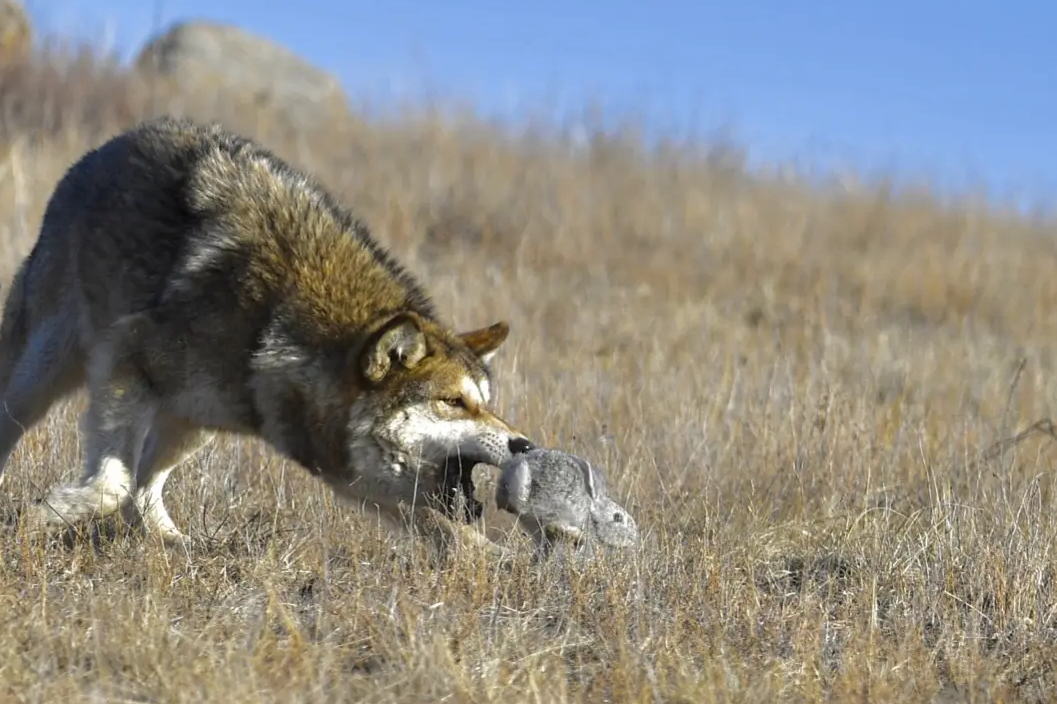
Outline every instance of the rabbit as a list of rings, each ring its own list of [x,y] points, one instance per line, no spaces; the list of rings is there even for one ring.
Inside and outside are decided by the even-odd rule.
[[[538,559],[545,559],[556,546],[570,547],[577,555],[593,555],[598,547],[625,549],[636,545],[638,541],[638,527],[632,516],[621,506],[609,497],[603,473],[582,458],[560,450],[537,447],[527,452],[518,454],[502,465],[495,493],[496,507],[517,516],[519,525],[534,539]]]

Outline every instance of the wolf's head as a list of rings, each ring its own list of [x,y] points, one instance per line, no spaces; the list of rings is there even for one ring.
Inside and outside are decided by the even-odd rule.
[[[525,436],[492,411],[492,379],[489,363],[510,332],[506,322],[459,334],[418,315],[403,312],[390,319],[372,333],[359,356],[359,369],[367,389],[353,410],[351,436],[366,452],[379,451],[384,462],[394,469],[418,475],[420,481],[428,482],[453,461],[465,468],[477,463],[498,465],[534,446]],[[363,443],[376,444],[377,448],[362,447]]]
[[[299,316],[290,315],[266,334],[255,361],[257,405],[262,416],[262,434],[284,452],[319,475],[343,495],[380,501],[387,499],[409,500],[446,491],[453,479],[444,475],[453,467],[468,468],[479,462],[497,466],[534,446],[524,434],[509,425],[491,409],[491,375],[488,364],[510,331],[505,322],[458,335],[421,314],[398,313],[372,328],[358,344],[326,352],[303,341],[304,334],[295,330]]]

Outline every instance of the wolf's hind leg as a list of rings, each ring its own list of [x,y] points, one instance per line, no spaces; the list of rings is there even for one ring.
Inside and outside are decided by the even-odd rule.
[[[7,331],[12,337],[0,337],[0,347],[6,347],[3,356],[14,361],[11,368],[5,371],[8,382],[0,401],[0,482],[2,482],[7,461],[21,437],[40,421],[57,401],[82,385],[85,377],[83,354],[80,349],[74,324],[63,316],[56,315],[40,323],[23,340],[11,326]]]

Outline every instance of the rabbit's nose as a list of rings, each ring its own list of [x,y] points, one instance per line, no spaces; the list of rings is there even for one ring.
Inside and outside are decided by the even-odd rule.
[[[526,438],[522,437],[514,437],[509,440],[508,445],[510,452],[515,455],[524,453],[530,451],[535,447],[533,443]]]

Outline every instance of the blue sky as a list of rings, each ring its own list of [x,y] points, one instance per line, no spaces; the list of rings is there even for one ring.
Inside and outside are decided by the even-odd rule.
[[[341,77],[351,95],[380,99],[418,94],[425,88],[474,101],[483,111],[508,113],[542,104],[573,110],[593,99],[624,109],[639,105],[656,129],[728,128],[756,161],[798,161],[808,165],[853,164],[864,169],[928,175],[945,184],[981,184],[996,194],[1050,203],[1057,182],[1057,3],[1050,0],[919,0],[801,0],[718,0],[637,2],[588,0],[509,2],[476,0],[359,2],[354,0],[301,0],[295,3],[255,0],[27,0],[30,15],[43,29],[107,40],[124,56],[131,55],[159,25],[183,18],[207,18],[236,23],[282,43]]]

